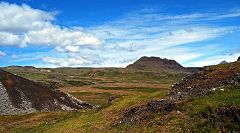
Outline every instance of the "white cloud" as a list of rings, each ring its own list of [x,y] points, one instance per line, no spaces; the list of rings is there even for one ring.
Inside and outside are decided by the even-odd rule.
[[[43,28],[47,25],[51,25],[50,21],[54,20],[54,13],[50,13],[35,9],[32,8],[26,5],[23,5],[19,6],[14,4],[10,4],[2,2],[0,4],[1,11],[0,9],[0,30],[3,31],[14,33],[25,32],[32,30],[38,30]]]
[[[15,54],[14,53],[11,57],[11,59],[15,60],[19,59],[19,56]]]
[[[12,59],[7,62],[9,62],[13,64],[15,63],[19,63],[22,62],[20,63],[26,62],[30,65],[34,65],[30,63],[37,61],[35,60],[43,60],[41,59],[47,56],[55,54],[53,51],[38,52],[34,52],[30,51],[27,53],[23,52],[19,52],[11,54],[12,55],[8,57]]]
[[[43,62],[47,64],[52,64],[58,66],[71,66],[82,65],[91,64],[91,61],[88,60],[83,58],[84,57],[76,57],[62,58],[46,57],[44,59],[43,57]]]
[[[103,40],[107,40],[108,47],[113,47],[113,49],[115,44],[116,45],[123,48],[128,47],[132,45],[143,45],[148,47],[151,45],[155,45],[152,49],[161,49],[167,47],[175,46],[187,43],[191,43],[196,42],[203,41],[215,38],[235,31],[240,29],[237,27],[227,27],[211,26],[208,24],[204,24],[200,21],[203,19],[219,16],[218,14],[210,15],[206,13],[204,14],[192,14],[172,16],[164,16],[160,14],[140,14],[134,13],[134,15],[130,15],[121,19],[112,22],[108,22],[102,25],[90,28],[89,31],[95,34],[98,38],[102,38]],[[144,50],[148,51],[151,49],[146,49]],[[184,21],[187,19],[189,21]]]
[[[1,57],[6,55],[7,54],[1,51],[0,52],[0,57]]]
[[[149,52],[163,49],[167,47],[171,47],[180,45],[188,43],[192,43],[201,41],[205,41],[211,39],[216,38],[229,33],[235,30],[235,28],[230,27],[222,28],[218,28],[200,27],[192,27],[194,28],[189,28],[173,31],[168,32],[159,34],[159,38],[148,40],[145,42],[143,43],[148,44],[153,44],[155,45],[151,46],[148,45],[148,48],[144,51],[145,53]]]
[[[55,13],[42,11],[43,10],[34,9],[26,5],[21,5],[11,4],[1,2],[0,5],[0,45],[14,45],[22,47],[29,45],[45,45],[53,47],[59,46],[63,46],[63,48],[70,46],[73,47],[85,45],[100,45],[101,41],[94,36],[84,31],[79,27],[71,28],[61,27],[53,23],[53,21],[55,18]]]
[[[0,30],[0,45],[20,45],[18,46],[22,47],[26,45],[23,43],[23,36],[16,35],[8,32],[1,32]]]
[[[218,55],[212,56],[202,59],[195,61],[189,63],[188,66],[197,67],[199,67],[206,66],[219,64],[220,62],[224,61],[224,60],[228,62],[232,62],[237,61],[238,57],[240,56],[240,52],[238,52],[233,54],[227,55]]]
[[[209,20],[213,20],[222,19],[229,18],[240,17],[240,11],[238,10],[230,13],[224,14],[222,14],[218,15],[207,18]]]
[[[203,55],[202,53],[194,51],[193,49],[189,48],[171,47],[173,48],[167,48],[160,51],[162,52],[158,52],[158,50],[153,51],[150,53],[144,54],[150,56],[151,56],[151,53],[153,53],[157,56],[164,58],[171,59],[173,59],[179,62],[180,63],[188,61],[201,56]]]
[[[96,53],[99,57],[91,56],[88,60],[91,66],[93,66],[100,61],[102,66],[115,66],[124,67],[142,56],[158,56],[164,58],[174,59],[181,63],[188,63],[188,62],[206,55],[206,52],[214,51],[215,49],[208,50],[206,48],[211,46],[211,44],[205,45],[203,50],[198,50],[199,46],[194,47],[194,43],[201,42],[217,38],[236,31],[240,31],[238,27],[223,27],[206,24],[202,24],[201,20],[204,20],[222,15],[222,14],[197,13],[191,14],[172,16],[157,14],[136,12],[133,14],[129,14],[121,19],[105,23],[105,24],[87,28],[87,30],[102,40],[105,40],[104,44],[99,48],[90,51],[90,53]],[[80,52],[78,47],[70,46],[67,48],[58,47],[54,50],[64,53],[80,53],[86,51],[86,52],[78,55],[79,57],[89,53],[89,50],[83,49]],[[51,63],[51,61],[45,61],[45,63],[67,65],[87,65],[84,63],[72,63],[68,56],[61,58],[55,58],[55,60],[62,60],[58,63]],[[190,48],[186,47],[180,48],[184,44],[191,44]],[[73,58],[77,60],[83,60],[81,59]],[[94,58],[99,61],[93,61]],[[221,19],[220,17],[214,19]]]
[[[75,46],[69,46],[71,45],[67,46],[66,45],[66,50],[68,50],[70,52],[74,53],[79,52],[79,47]]]

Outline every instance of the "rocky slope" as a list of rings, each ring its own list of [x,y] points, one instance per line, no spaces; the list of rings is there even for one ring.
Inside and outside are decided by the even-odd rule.
[[[8,115],[19,114],[36,112],[41,111],[73,111],[86,108],[92,108],[92,106],[75,98],[68,94],[59,91],[55,91],[51,90],[48,88],[31,81],[17,76],[5,71],[1,70],[0,71],[0,115]]]
[[[121,123],[128,124],[133,124],[140,121],[144,121],[147,118],[153,114],[160,113],[168,113],[172,111],[178,111],[181,106],[189,101],[195,98],[204,96],[208,94],[213,93],[216,91],[224,91],[224,87],[231,86],[235,88],[240,88],[240,61],[235,62],[226,64],[221,64],[202,68],[202,70],[194,74],[183,79],[178,83],[174,84],[169,91],[168,96],[164,99],[158,100],[154,100],[146,104],[128,109],[123,115],[121,119]],[[230,118],[235,120],[235,116]],[[236,122],[240,122],[239,118]],[[218,115],[217,113],[212,115]]]
[[[138,60],[132,64],[131,64],[126,67],[127,69],[136,70],[153,71],[159,72],[174,73],[190,73],[190,71],[189,71],[174,60],[163,59],[158,57],[144,57],[146,56],[142,57]]]
[[[228,85],[240,86],[240,62],[238,61],[233,63],[214,65],[216,66],[204,67],[201,71],[190,76],[185,78],[179,83],[174,84],[170,90],[169,94],[170,98],[175,100],[180,99],[184,99],[192,97],[201,96],[202,96],[212,91],[214,91],[218,89],[221,89],[221,87]]]
[[[201,71],[202,67],[185,67],[185,70],[186,68],[189,72],[193,73],[196,73],[200,71]]]

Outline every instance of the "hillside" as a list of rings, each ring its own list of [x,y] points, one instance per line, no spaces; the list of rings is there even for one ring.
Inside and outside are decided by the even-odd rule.
[[[162,128],[155,128],[154,131],[159,130],[165,129],[172,132],[180,131],[201,132],[235,132],[240,131],[240,125],[239,127],[240,119],[239,117],[240,113],[240,103],[239,99],[240,95],[240,62],[238,61],[236,62],[205,67],[199,72],[183,79],[179,82],[174,84],[169,91],[167,97],[163,99],[158,100],[154,100],[143,105],[131,108],[124,112],[123,117],[119,120],[122,121],[118,125],[119,127],[123,127],[127,125],[132,125],[152,124],[153,121],[157,119],[161,119],[163,125],[159,125],[155,123],[151,126],[160,126]],[[157,115],[162,115],[162,117],[158,117]],[[131,128],[128,127],[127,131]]]
[[[172,87],[169,94],[173,99],[182,99],[186,97],[193,97],[206,95],[208,93],[212,91],[218,90],[227,85],[229,85],[240,86],[240,63],[239,61],[231,63],[223,64],[222,64],[206,67],[204,67],[201,71],[183,79],[182,81],[172,86]]]
[[[186,68],[189,72],[193,73],[196,73],[200,71],[202,67],[185,67],[185,70]]]
[[[152,71],[158,72],[173,73],[190,73],[190,71],[189,71],[174,60],[163,59],[158,57],[149,57],[143,56],[145,57],[142,57],[138,60],[134,62],[134,63],[127,66],[126,68],[131,70],[135,70]]]
[[[48,89],[48,88],[41,85],[35,83],[29,80],[19,77],[7,72],[0,70],[0,105],[0,115],[21,114],[25,113],[29,113],[43,111],[72,111],[87,108],[91,108],[92,106],[75,98],[68,94],[59,91],[55,91]]]

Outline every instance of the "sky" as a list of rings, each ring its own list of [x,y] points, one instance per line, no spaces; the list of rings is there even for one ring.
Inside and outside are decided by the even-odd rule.
[[[43,67],[124,67],[143,56],[153,56],[175,60],[186,67],[198,67],[217,64],[224,60],[230,62],[235,61],[240,54],[240,0],[203,0],[199,1],[193,0],[186,0],[182,1],[178,0],[0,0],[0,66],[9,66],[13,65]]]

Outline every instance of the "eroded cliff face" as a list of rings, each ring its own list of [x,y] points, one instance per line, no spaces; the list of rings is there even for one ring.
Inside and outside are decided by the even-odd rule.
[[[58,91],[51,90],[32,81],[25,79],[4,71],[0,69],[0,115],[10,115],[28,113],[36,112],[41,111],[76,111],[82,109],[88,108],[92,108],[93,106],[75,98],[72,96],[68,94]]]
[[[1,82],[0,85],[0,114],[2,115],[19,114],[24,113],[28,113],[37,112],[35,111],[37,110],[32,107],[30,102],[28,101],[27,100],[24,96],[24,94],[22,94],[23,103],[19,106],[21,106],[21,108],[17,108],[13,106],[6,89],[2,84]]]

